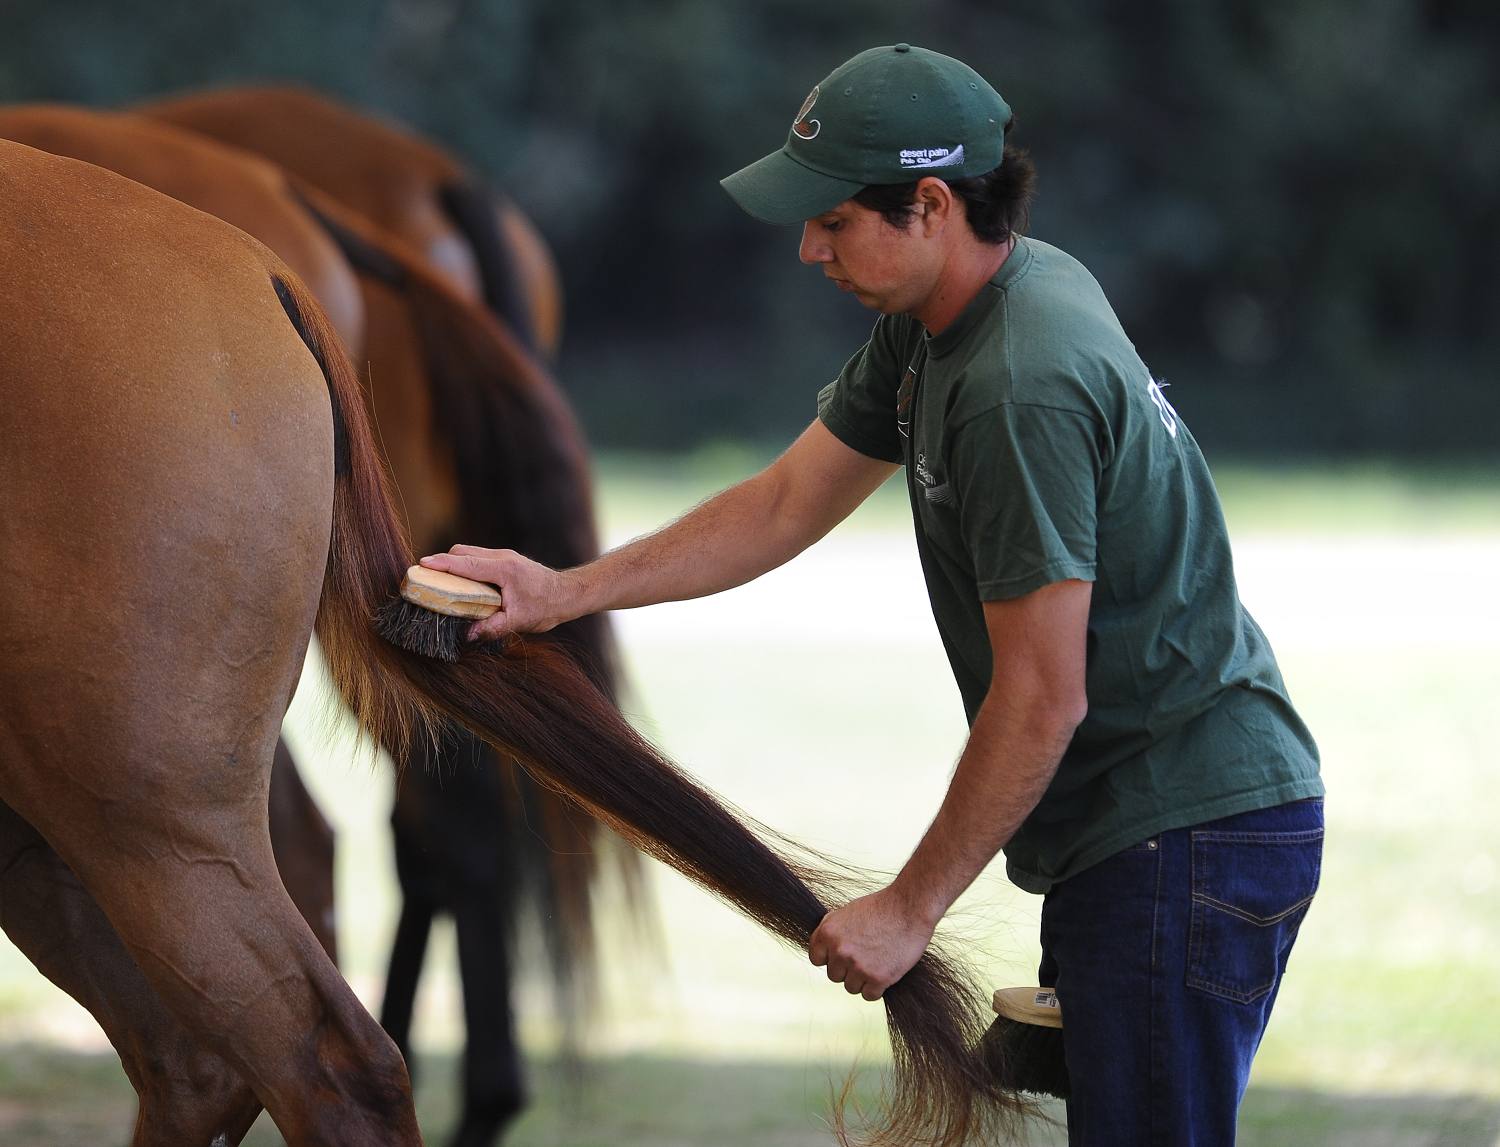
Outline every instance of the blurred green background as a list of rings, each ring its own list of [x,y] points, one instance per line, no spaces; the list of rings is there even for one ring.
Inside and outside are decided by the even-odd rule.
[[[1089,264],[1215,466],[1229,513],[1244,597],[1275,643],[1291,690],[1322,745],[1331,795],[1324,885],[1306,925],[1247,1100],[1244,1141],[1253,1144],[1500,1144],[1500,783],[1494,732],[1500,550],[1500,275],[1500,6],[1462,0],[1172,0],[980,3],[826,0],[825,4],[448,0],[38,5],[0,2],[0,101],[59,99],[107,105],[190,86],[276,77],[300,79],[405,120],[458,150],[527,208],[559,253],[569,322],[558,372],[600,450],[602,513],[612,542],[640,533],[759,465],[812,416],[812,396],[862,340],[871,317],[795,261],[796,236],[743,219],[715,183],[778,144],[808,87],[859,48],[904,39],[965,57],[1007,94],[1042,177],[1032,231]],[[670,753],[756,817],[817,847],[880,871],[897,868],[934,810],[963,738],[961,709],[926,609],[901,491],[890,485],[825,543],[791,566],[734,595],[620,617],[636,718]],[[848,1000],[802,961],[670,874],[657,873],[665,939],[655,960],[612,929],[607,994],[580,1099],[549,1057],[557,1045],[539,984],[523,985],[525,1041],[538,1058],[538,1106],[516,1130],[515,1144],[826,1144],[826,1093],[857,1060],[869,1087],[886,1052],[879,1010]],[[133,1108],[128,1087],[92,1022],[0,940],[0,1144],[124,1142]],[[309,673],[287,724],[316,794],[340,832],[340,921],[347,973],[366,1002],[376,1002],[395,904],[386,830],[390,774],[356,757]],[[994,986],[1034,980],[1036,900],[1009,887],[997,871],[983,877],[950,924]],[[423,1121],[436,1142],[451,1115],[460,1019],[449,938],[437,941],[417,1032]]]
[[[1005,4],[936,0],[717,1],[695,0],[153,0],[69,0],[68,4],[3,3],[0,101],[60,99],[107,105],[177,89],[270,77],[298,79],[399,117],[458,149],[531,212],[562,258],[571,319],[561,373],[599,446],[673,450],[725,436],[777,443],[811,416],[812,395],[862,340],[869,317],[795,261],[796,234],[755,225],[729,204],[716,180],[780,145],[806,92],[839,61],[872,44],[905,40],[964,57],[1006,94],[1041,175],[1033,232],[1075,254],[1097,274],[1145,358],[1210,451],[1301,456],[1494,452],[1500,345],[1500,8],[1486,0],[1016,0]]]

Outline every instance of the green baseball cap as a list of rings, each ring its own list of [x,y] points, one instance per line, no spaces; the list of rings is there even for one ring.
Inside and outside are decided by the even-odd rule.
[[[909,183],[929,174],[952,180],[986,173],[1001,166],[1005,130],[1011,120],[1011,109],[990,84],[960,60],[903,43],[869,49],[847,61],[812,89],[794,119],[784,147],[720,181],[728,193],[751,216],[772,224],[796,224],[832,209],[868,185]]]

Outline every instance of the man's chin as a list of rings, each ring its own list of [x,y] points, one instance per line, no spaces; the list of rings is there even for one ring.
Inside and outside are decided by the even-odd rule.
[[[848,280],[830,278],[840,292],[851,295],[865,308],[884,314],[890,314],[897,313],[896,309],[887,305],[879,298],[860,288]]]

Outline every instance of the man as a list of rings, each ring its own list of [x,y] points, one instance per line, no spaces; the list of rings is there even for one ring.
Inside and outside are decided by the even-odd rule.
[[[511,553],[461,547],[425,563],[501,586],[506,610],[473,628],[475,638],[546,629],[587,612],[700,596],[737,586],[785,562],[822,536],[904,464],[931,605],[969,716],[971,733],[936,819],[890,886],[830,912],[811,939],[810,957],[848,990],[874,1000],[916,962],[951,903],[1002,847],[1013,882],[1044,895],[1041,983],[1057,987],[1073,1093],[1068,1115],[1072,1143],[1232,1143],[1238,1103],[1298,926],[1317,883],[1322,833],[1321,785],[1313,742],[1289,703],[1269,645],[1239,603],[1218,499],[1195,441],[1129,343],[1093,277],[1063,252],[1020,235],[1032,186],[1029,160],[1004,144],[1011,110],[966,64],[904,43],[863,52],[833,72],[804,101],[783,148],[723,181],[747,212],[770,223],[803,225],[800,257],[879,314],[870,341],[819,396],[818,418],[777,462],[669,525],[580,568],[555,573]]]

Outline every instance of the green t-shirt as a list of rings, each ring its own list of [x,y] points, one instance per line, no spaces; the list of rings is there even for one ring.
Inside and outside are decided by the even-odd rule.
[[[1093,582],[1085,673],[1088,710],[1044,796],[1005,849],[1009,878],[1036,893],[1157,832],[1322,794],[1315,743],[1290,703],[1268,642],[1238,599],[1227,535],[1216,492],[1200,449],[1127,338],[1095,279],[1074,258],[1044,243],[1022,237],[1003,266],[952,325],[933,338],[908,316],[881,316],[868,343],[819,396],[819,418],[840,441],[868,456],[905,464],[921,563],[939,629],[971,724],[990,685],[992,656],[981,606],[1069,578]]]

